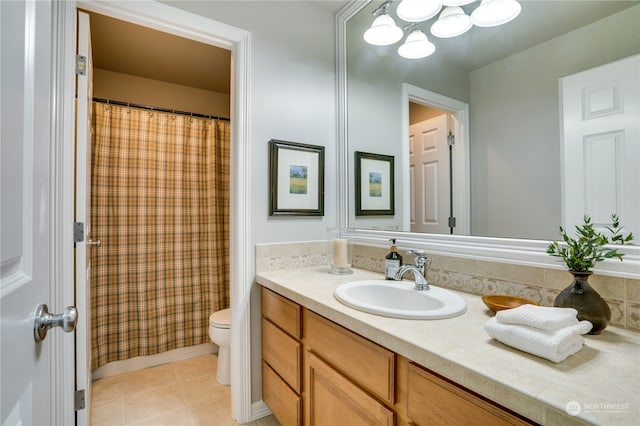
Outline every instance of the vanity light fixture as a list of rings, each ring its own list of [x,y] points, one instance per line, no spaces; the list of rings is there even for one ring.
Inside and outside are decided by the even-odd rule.
[[[398,49],[398,54],[403,57],[409,59],[418,59],[426,57],[434,53],[436,49],[435,45],[429,41],[426,35],[420,29],[416,29],[409,34],[402,45]]]
[[[364,36],[364,40],[368,43],[373,45],[382,46],[389,45],[395,43],[401,39],[403,35],[403,31],[395,23],[392,17],[387,13],[386,8],[391,2],[387,1],[373,11],[373,14],[378,16],[374,20],[370,28],[365,31]]]
[[[387,11],[387,7],[391,4],[391,0],[386,0],[371,13],[376,16],[370,28],[365,31],[364,38],[366,42],[373,45],[384,46],[393,44],[402,39],[404,32],[419,22],[425,21],[436,15],[445,6],[436,22],[430,28],[431,34],[440,38],[452,38],[463,34],[470,30],[474,25],[481,27],[491,27],[504,24],[516,18],[521,10],[521,4],[516,0],[481,0],[480,5],[468,16],[461,7],[477,0],[403,0],[398,4],[396,11],[397,17],[411,24],[402,29],[396,25],[395,21]],[[433,54],[436,48],[428,39],[422,30],[414,29],[406,38],[404,43],[396,50],[401,57],[413,59],[423,58]]]
[[[521,4],[516,0],[482,0],[481,5],[474,10],[471,14],[472,23],[477,26],[484,27],[491,27],[504,24],[516,18],[519,14],[521,10]]]
[[[466,15],[463,9],[458,6],[447,6],[441,13],[438,20],[431,26],[430,30],[433,35],[440,38],[449,38],[461,35],[472,28],[473,24],[470,16]]]
[[[421,22],[429,19],[436,15],[442,9],[442,2],[437,0],[402,0],[398,6],[396,12],[399,18],[408,22]]]

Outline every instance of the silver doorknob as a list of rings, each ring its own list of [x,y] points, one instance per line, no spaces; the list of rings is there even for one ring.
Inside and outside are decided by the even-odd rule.
[[[38,306],[35,314],[34,325],[34,340],[38,343],[45,339],[48,330],[53,327],[61,327],[66,332],[70,332],[74,331],[77,323],[78,316],[77,309],[73,306],[66,307],[61,314],[49,314],[47,304],[42,304]]]

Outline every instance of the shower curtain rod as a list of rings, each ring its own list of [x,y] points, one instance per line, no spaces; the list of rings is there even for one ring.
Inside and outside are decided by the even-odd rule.
[[[216,116],[188,112],[170,109],[159,108],[155,107],[142,105],[126,102],[93,97],[93,101],[96,102],[131,107],[149,110],[183,115],[200,118],[205,118],[226,121],[230,121],[230,119],[228,118]]]

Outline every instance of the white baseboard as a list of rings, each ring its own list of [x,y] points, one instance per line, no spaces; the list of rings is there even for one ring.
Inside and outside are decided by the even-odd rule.
[[[180,348],[157,354],[148,356],[142,356],[120,361],[115,361],[107,364],[96,369],[92,372],[92,380],[95,380],[106,377],[143,369],[159,365],[188,359],[204,355],[218,352],[218,346],[212,343],[205,343],[203,344]]]
[[[271,410],[268,407],[262,400],[251,404],[251,422],[261,418],[268,416],[272,414]]]

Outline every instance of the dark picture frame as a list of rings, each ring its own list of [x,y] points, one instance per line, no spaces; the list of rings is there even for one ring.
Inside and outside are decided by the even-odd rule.
[[[394,156],[355,151],[355,208],[356,216],[377,215],[395,215],[394,187]]]
[[[325,147],[294,142],[272,139],[269,143],[269,160],[270,216],[324,216],[324,161]]]

